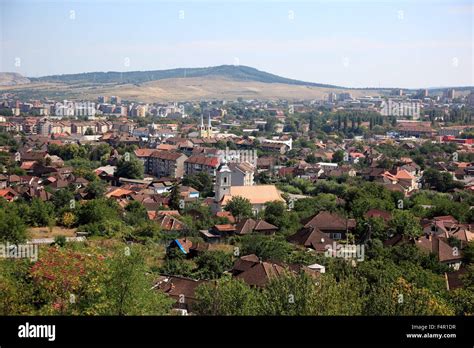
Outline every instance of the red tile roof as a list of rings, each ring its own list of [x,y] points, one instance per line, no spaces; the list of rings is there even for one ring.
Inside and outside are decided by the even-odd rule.
[[[185,161],[186,163],[197,164],[213,167],[217,168],[219,165],[219,158],[217,157],[211,157],[200,155],[193,155],[190,157]]]

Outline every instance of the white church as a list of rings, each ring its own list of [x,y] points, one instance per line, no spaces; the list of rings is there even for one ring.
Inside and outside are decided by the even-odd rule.
[[[272,201],[278,201],[285,202],[275,185],[254,185],[236,186],[232,185],[232,172],[225,157],[217,170],[215,186],[215,194],[213,210],[216,212],[220,212],[224,210],[225,205],[234,197],[240,196],[249,200],[252,205],[252,209],[255,214],[263,210],[264,210],[265,204]]]

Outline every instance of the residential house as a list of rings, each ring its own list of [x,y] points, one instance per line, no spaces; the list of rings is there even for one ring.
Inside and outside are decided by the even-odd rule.
[[[249,218],[247,218],[240,221],[236,226],[235,230],[237,234],[242,235],[254,233],[269,235],[275,234],[279,228],[263,220],[256,220]]]
[[[327,211],[323,211],[310,218],[304,225],[305,228],[311,227],[319,229],[322,232],[328,235],[331,239],[336,240],[345,239],[348,232],[353,232],[356,226],[356,222],[355,219],[346,218],[342,216],[337,213],[332,213]]]

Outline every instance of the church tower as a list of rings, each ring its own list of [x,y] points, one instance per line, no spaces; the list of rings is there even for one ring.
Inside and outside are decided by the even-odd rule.
[[[203,115],[201,113],[201,123],[199,129],[199,134],[201,138],[211,138],[213,134],[212,129],[210,113],[209,112],[207,125],[204,125]]]
[[[225,157],[219,166],[216,174],[215,193],[215,201],[219,203],[226,194],[230,194],[231,182],[231,171],[228,166]]]

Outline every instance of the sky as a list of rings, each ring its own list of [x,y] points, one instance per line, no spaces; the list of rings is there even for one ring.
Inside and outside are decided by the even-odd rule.
[[[306,81],[352,87],[385,87],[420,88],[474,85],[474,2],[470,0],[403,1],[373,0],[317,0],[295,1],[263,0],[184,0],[180,1],[146,0],[78,0],[74,1],[0,0],[0,72],[15,72],[31,77],[59,74],[101,71],[128,71],[215,66],[224,64],[245,65],[285,77]]]

